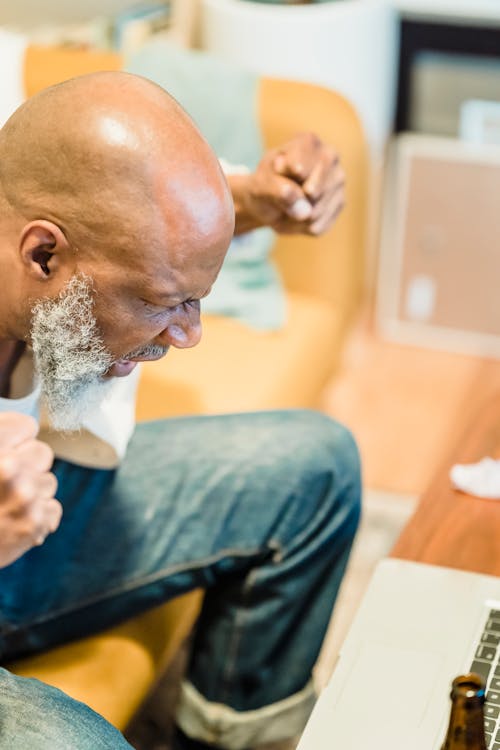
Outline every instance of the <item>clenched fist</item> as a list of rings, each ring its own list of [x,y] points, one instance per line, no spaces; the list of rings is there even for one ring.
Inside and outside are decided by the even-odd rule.
[[[318,235],[328,230],[344,205],[345,195],[344,187],[345,176],[335,149],[325,144],[313,133],[302,133],[282,146],[267,153],[252,174],[228,174],[228,181],[233,195],[236,217],[236,233],[242,233],[263,226],[269,226],[279,233],[298,233]]]
[[[38,428],[36,421],[31,417],[15,413],[0,413],[0,568],[9,565],[34,546],[43,544],[47,535],[57,529],[62,515],[62,507],[54,497],[57,487],[56,477],[50,471],[53,459],[53,453],[49,447],[36,439]]]

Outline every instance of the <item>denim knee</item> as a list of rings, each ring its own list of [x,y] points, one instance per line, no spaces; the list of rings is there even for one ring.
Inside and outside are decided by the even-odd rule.
[[[0,746],[14,750],[101,750],[132,750],[130,745],[118,731],[101,716],[84,704],[72,699],[61,691],[35,679],[18,677],[0,667],[0,711],[2,719],[0,723]]]
[[[306,520],[316,516],[316,523],[325,530],[325,524],[333,530],[342,527],[346,537],[354,537],[361,515],[361,472],[359,452],[353,436],[346,427],[320,412],[309,410],[291,410],[276,413],[274,440],[276,446],[273,452],[273,465],[277,475],[294,490],[288,495],[288,502],[296,506],[294,536]],[[328,523],[334,516],[337,523]]]
[[[287,460],[297,468],[297,462],[305,475],[315,475],[334,474],[336,483],[346,490],[344,501],[352,505],[352,514],[359,517],[361,492],[361,469],[359,451],[353,435],[348,428],[331,418],[319,412],[311,410],[289,411],[286,425],[283,446]]]
[[[336,463],[344,465],[348,473],[353,472],[359,474],[360,465],[358,448],[353,435],[347,427],[330,417],[320,412],[312,410],[299,410],[291,412],[292,418],[295,414],[298,424],[297,435],[300,435],[300,441],[303,446],[312,446],[317,447],[319,443],[325,451],[310,457],[314,460],[325,460],[328,467],[331,463],[331,459],[334,455]]]
[[[311,422],[311,428],[315,433],[322,447],[321,452],[316,452],[314,459],[318,471],[335,470],[337,482],[341,483],[347,492],[344,499],[352,505],[353,514],[359,517],[361,496],[361,465],[358,447],[353,435],[347,427],[331,418],[320,413],[311,411],[306,413]]]

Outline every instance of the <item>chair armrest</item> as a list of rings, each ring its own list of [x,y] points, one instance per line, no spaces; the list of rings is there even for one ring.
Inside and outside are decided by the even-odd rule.
[[[351,104],[338,93],[314,84],[265,77],[260,80],[258,106],[265,147],[272,148],[284,143],[297,133],[308,131],[315,132],[323,141],[337,148],[346,177],[346,205],[332,229],[321,237],[279,236],[273,251],[287,288],[294,291],[309,294],[332,304],[347,319],[355,309],[364,287],[364,260],[367,229],[367,206],[369,171],[369,157],[367,144],[360,120]]]

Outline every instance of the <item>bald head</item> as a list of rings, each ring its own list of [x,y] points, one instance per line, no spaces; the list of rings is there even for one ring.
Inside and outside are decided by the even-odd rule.
[[[157,85],[140,77],[118,72],[104,72],[76,78],[44,90],[19,108],[0,132],[0,192],[5,202],[26,219],[45,218],[62,224],[69,237],[82,251],[102,244],[103,236],[112,228],[126,234],[139,222],[147,225],[158,211],[158,204],[168,193],[174,215],[177,208],[178,188],[185,192],[213,191],[213,199],[228,203],[227,190],[215,157],[191,120],[173,98]]]

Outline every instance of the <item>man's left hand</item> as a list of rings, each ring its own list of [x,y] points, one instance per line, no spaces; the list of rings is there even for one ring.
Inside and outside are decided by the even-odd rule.
[[[236,207],[236,234],[242,233],[261,226],[269,226],[280,233],[320,235],[329,229],[344,205],[345,195],[344,188],[345,178],[336,150],[325,144],[313,133],[304,133],[297,136],[284,145],[267,153],[256,168],[255,172],[245,175],[230,175],[229,179]]]

